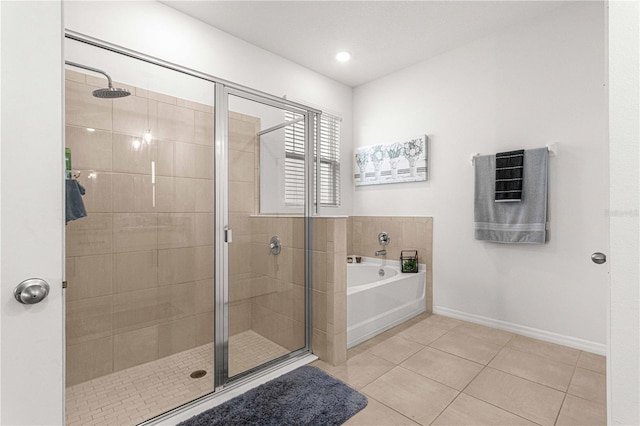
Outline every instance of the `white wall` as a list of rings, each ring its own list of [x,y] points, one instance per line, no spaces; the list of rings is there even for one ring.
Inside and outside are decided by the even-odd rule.
[[[614,1],[610,3],[609,16],[610,144],[611,196],[611,260],[610,312],[607,377],[608,381],[608,424],[640,425],[640,269],[640,220],[639,216],[640,202],[639,148],[640,132],[640,78],[639,74],[640,58],[640,8],[637,2],[626,2]]]
[[[599,2],[569,4],[548,14],[504,30],[358,88],[354,90],[354,147],[425,133],[431,142],[430,182],[357,188],[354,194],[354,215],[432,215],[434,219],[434,309],[453,315],[459,315],[550,340],[603,353],[606,336],[606,268],[590,263],[590,253],[607,250],[608,153],[605,78],[604,5]],[[547,245],[503,245],[473,240],[473,171],[469,156],[475,153],[490,154],[506,150],[540,147],[552,142],[559,143],[560,155],[551,158],[549,210],[550,231]]]
[[[64,4],[65,28],[84,34],[186,67],[278,96],[284,96],[314,105],[342,115],[342,150],[345,158],[350,158],[352,127],[352,89],[348,87],[241,40],[176,11],[160,3],[143,1],[99,2],[69,1]],[[345,214],[350,212],[352,207],[352,192],[350,179],[344,179],[342,185],[342,206],[338,209],[328,209],[327,214]],[[347,162],[342,165],[342,176],[351,176],[351,164]]]

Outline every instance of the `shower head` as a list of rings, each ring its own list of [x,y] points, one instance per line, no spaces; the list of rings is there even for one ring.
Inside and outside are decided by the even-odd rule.
[[[76,63],[68,61],[65,61],[65,64],[101,74],[107,78],[108,84],[108,88],[97,89],[92,92],[93,96],[99,98],[105,99],[109,99],[120,98],[128,96],[131,94],[129,90],[122,88],[114,88],[110,76],[105,72],[99,69]]]
[[[105,88],[97,89],[92,92],[93,96],[98,98],[109,99],[125,97],[131,94],[129,90],[122,88],[115,88],[111,87]]]

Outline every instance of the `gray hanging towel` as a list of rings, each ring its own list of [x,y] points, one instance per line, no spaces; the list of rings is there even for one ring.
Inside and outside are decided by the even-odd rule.
[[[495,202],[520,202],[522,197],[523,179],[524,150],[497,153],[495,158],[496,164],[495,197]]]
[[[495,201],[496,158],[492,155],[479,156],[475,158],[474,230],[475,239],[503,243],[535,243],[542,244],[546,242],[547,193],[548,185],[548,148],[525,150],[523,169],[526,178],[523,182],[521,202],[508,203]]]
[[[66,179],[66,187],[65,208],[66,212],[65,223],[84,217],[87,215],[85,207],[82,198],[85,193],[85,189],[74,179]]]

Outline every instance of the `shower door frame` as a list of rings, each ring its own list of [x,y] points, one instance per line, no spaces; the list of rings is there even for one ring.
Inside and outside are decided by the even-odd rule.
[[[230,390],[242,385],[275,369],[289,360],[295,360],[311,353],[312,319],[312,262],[313,216],[317,214],[317,187],[314,182],[318,177],[314,175],[314,139],[311,130],[314,119],[322,114],[321,110],[222,79],[205,73],[148,55],[77,32],[65,29],[63,37],[210,82],[214,85],[214,212],[214,307],[214,386],[209,393],[145,421],[141,425],[153,424],[214,398],[223,390]],[[228,246],[231,235],[228,229],[228,119],[229,115],[227,99],[230,94],[235,96],[299,113],[305,116],[305,192],[304,222],[305,232],[305,284],[304,288],[305,300],[305,347],[237,375],[228,380]]]
[[[314,166],[313,125],[315,119],[321,115],[321,111],[279,98],[267,97],[251,89],[217,82],[215,94],[215,185],[215,229],[218,231],[215,236],[215,337],[214,382],[216,391],[222,390],[225,386],[284,361],[310,352],[312,331],[312,266],[313,216],[318,204],[316,202]],[[231,377],[228,376],[229,322],[228,266],[229,262],[228,244],[232,243],[232,231],[229,227],[229,201],[228,190],[229,162],[228,153],[229,141],[228,128],[229,110],[228,105],[229,95],[299,114],[304,117],[305,162],[304,243],[305,247],[304,266],[305,284],[304,288],[305,308],[305,346],[268,362]]]

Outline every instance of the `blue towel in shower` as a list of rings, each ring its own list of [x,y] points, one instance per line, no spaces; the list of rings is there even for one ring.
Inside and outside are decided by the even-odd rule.
[[[65,204],[66,212],[65,223],[84,217],[87,215],[85,207],[82,198],[85,193],[85,189],[76,179],[67,179],[66,182],[66,206]]]

